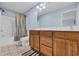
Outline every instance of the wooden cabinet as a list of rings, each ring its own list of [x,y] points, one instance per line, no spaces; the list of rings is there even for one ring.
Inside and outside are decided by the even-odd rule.
[[[50,37],[45,36],[41,35],[40,38],[40,44],[47,45],[45,46],[52,47],[52,38]]]
[[[44,45],[40,44],[40,52],[44,54],[45,55],[53,56],[52,55],[52,48],[48,47]]]
[[[34,48],[35,50],[39,51],[39,35],[33,35],[34,39]]]
[[[30,47],[36,50],[45,55],[52,56],[50,55],[57,56],[78,56],[79,54],[79,32],[75,32],[65,31],[39,31],[41,30],[37,31],[38,30],[34,31],[36,30],[31,30],[30,33],[29,37],[30,35],[30,37],[29,43],[30,41]]]
[[[30,31],[30,36],[29,34],[30,40],[29,39],[30,47],[38,51],[39,51],[39,31]]]
[[[53,48],[54,46],[53,51],[54,55],[67,56],[65,55],[70,56],[68,55],[72,56],[76,56],[79,55],[79,51],[78,53],[79,49],[79,33],[77,32],[56,32],[54,33],[53,42]],[[61,52],[61,53],[60,54],[60,52]]]
[[[53,54],[56,56],[71,56],[72,54],[72,42],[69,40],[65,40],[61,38],[54,38],[53,43]]]
[[[41,52],[46,55],[52,55],[52,32],[48,31],[40,31],[40,52]]]
[[[28,37],[30,37],[29,42],[31,48],[33,48],[34,44],[32,43],[34,42],[33,38],[34,40],[33,35],[29,34],[31,35]]]
[[[49,47],[52,47],[52,32],[51,32],[47,31],[49,32],[43,31],[44,32],[40,31],[40,44],[43,44]]]
[[[79,57],[79,41],[73,41],[73,56],[77,56],[78,55]]]

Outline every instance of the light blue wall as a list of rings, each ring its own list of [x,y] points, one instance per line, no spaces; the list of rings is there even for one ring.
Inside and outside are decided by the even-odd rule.
[[[25,12],[26,18],[26,27],[29,28],[36,28],[40,26],[41,27],[61,27],[62,26],[60,21],[61,19],[61,13],[66,10],[76,8],[76,6],[72,5],[74,6],[70,6],[62,8],[53,12],[50,12],[44,15],[38,17],[37,11],[35,6],[34,8],[33,8],[26,13]],[[7,10],[3,13],[1,14],[5,15],[14,17],[15,15],[15,13],[9,10]],[[38,25],[38,23],[39,23],[39,24]]]
[[[60,23],[60,21],[58,20],[60,17],[59,13],[51,13],[41,16],[38,18],[40,27],[57,27],[61,26]]]
[[[60,9],[53,12],[50,12],[44,15],[39,16],[38,18],[40,27],[48,27],[46,28],[51,27],[62,27],[64,25],[61,25],[61,15],[63,11],[68,10],[75,8],[77,7],[74,5],[66,7]]]
[[[29,11],[26,13],[26,27],[29,28],[37,28],[38,27],[37,18],[37,10],[35,6],[34,8],[33,8]]]

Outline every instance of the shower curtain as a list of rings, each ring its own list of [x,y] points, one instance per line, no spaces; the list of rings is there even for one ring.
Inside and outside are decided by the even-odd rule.
[[[27,34],[26,29],[26,16],[21,14],[17,13],[15,19],[16,17],[16,28],[15,41],[21,40],[20,39],[20,38],[26,36],[27,35],[26,32]]]

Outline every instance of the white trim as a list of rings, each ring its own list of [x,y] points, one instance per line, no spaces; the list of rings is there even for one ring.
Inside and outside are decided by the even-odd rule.
[[[74,9],[67,10],[62,13],[66,13],[72,11],[76,11],[76,8],[72,8]]]

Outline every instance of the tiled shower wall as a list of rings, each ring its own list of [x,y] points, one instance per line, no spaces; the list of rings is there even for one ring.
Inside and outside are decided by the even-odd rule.
[[[13,43],[15,31],[15,18],[13,17],[3,15],[2,16],[0,12],[0,46],[9,44]]]

